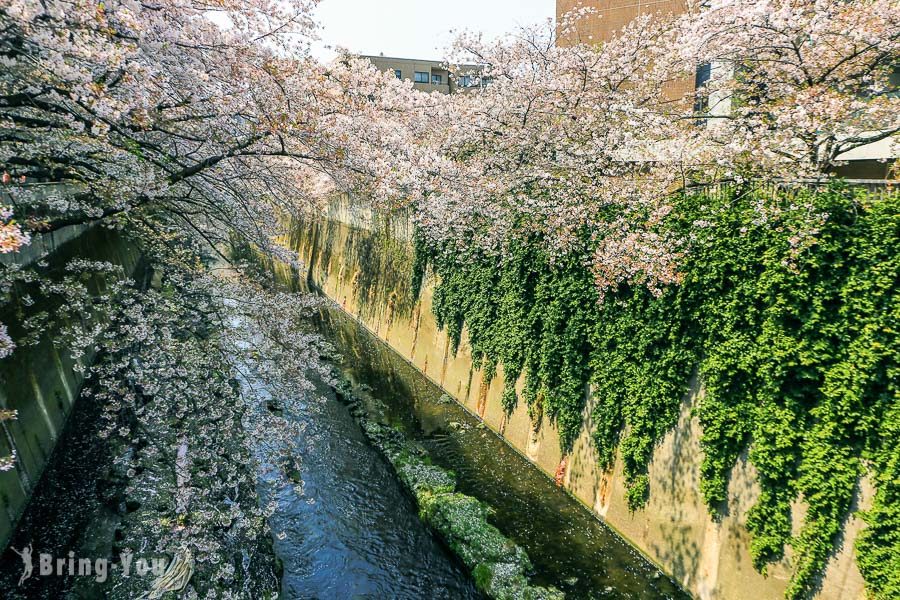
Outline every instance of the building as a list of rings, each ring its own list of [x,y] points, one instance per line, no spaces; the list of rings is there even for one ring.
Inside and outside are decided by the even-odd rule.
[[[556,7],[557,21],[571,11],[577,8],[591,8],[596,12],[586,18],[580,20],[576,23],[574,39],[584,41],[591,40],[599,43],[609,40],[626,25],[638,16],[650,14],[678,14],[685,11],[685,0],[557,0]],[[565,39],[560,41],[565,44]]]
[[[360,56],[374,64],[379,70],[393,73],[399,79],[405,79],[413,82],[415,89],[426,92],[437,92],[447,94],[453,94],[477,89],[481,83],[479,76],[480,68],[476,65],[464,65],[455,71],[448,69],[445,63],[436,61],[380,56]]]
[[[685,0],[556,0],[557,21],[574,9],[582,7],[595,9],[593,14],[576,22],[572,34],[560,38],[558,43],[563,45],[581,42],[590,43],[602,43],[611,39],[634,18],[644,15],[666,15],[683,13],[686,8]],[[891,170],[892,164],[900,158],[900,139],[894,137],[859,148],[838,157],[847,164],[834,170],[838,175],[850,178],[873,179],[896,178]],[[678,79],[667,83],[665,89],[667,97],[676,100],[689,97],[699,87],[708,80],[715,65],[700,65],[694,78]],[[708,102],[709,106],[695,105],[697,110],[708,110],[712,114],[726,114],[730,109],[730,101],[722,101],[711,97]],[[896,81],[900,88],[900,70]]]
[[[669,15],[685,12],[685,0],[557,0],[556,7],[557,22],[572,10],[578,8],[592,8],[595,13],[576,22],[574,33],[559,40],[560,45],[578,42],[586,42],[601,43],[612,39],[619,31],[636,17],[651,14]],[[680,100],[695,90],[697,82],[690,79],[679,79],[668,83],[665,88],[667,97],[676,100]]]

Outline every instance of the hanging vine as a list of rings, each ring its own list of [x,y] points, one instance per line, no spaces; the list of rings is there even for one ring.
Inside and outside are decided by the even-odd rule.
[[[416,273],[420,282],[429,263],[437,277],[433,307],[439,326],[447,328],[455,352],[465,325],[476,365],[503,365],[506,382],[502,404],[510,412],[518,403],[514,382],[524,373],[526,402],[536,424],[544,413],[558,426],[562,451],[568,452],[581,432],[590,383],[592,438],[602,468],[611,468],[618,452],[623,461],[630,508],[639,509],[651,493],[647,471],[656,444],[674,427],[695,373],[704,390],[694,409],[702,426],[701,492],[714,517],[725,508],[730,471],[745,450],[758,473],[761,495],[747,516],[753,562],[760,571],[783,556],[787,544],[793,548],[794,573],[785,596],[793,598],[808,596],[834,548],[867,467],[877,491],[871,508],[861,515],[868,525],[857,541],[858,563],[873,597],[897,597],[900,586],[900,455],[896,442],[900,433],[900,335],[900,193],[873,196],[837,183],[820,190],[740,187],[681,196],[663,228],[689,241],[690,250],[681,268],[682,281],[657,297],[643,288],[623,286],[600,302],[592,275],[577,257],[552,261],[530,241],[512,242],[501,257],[431,248],[417,237]],[[792,535],[791,504],[801,498],[808,508],[798,534]]]

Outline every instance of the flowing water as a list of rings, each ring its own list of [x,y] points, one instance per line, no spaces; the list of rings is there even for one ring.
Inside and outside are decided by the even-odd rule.
[[[456,403],[447,400],[440,388],[353,319],[335,307],[323,310],[318,329],[340,351],[340,369],[357,389],[364,390],[386,406],[386,418],[424,446],[435,463],[457,473],[460,491],[480,499],[495,509],[494,525],[526,549],[536,569],[533,579],[536,583],[553,585],[565,591],[568,598],[689,598],[654,566],[494,433],[480,425],[480,421]],[[352,481],[341,483],[354,489]],[[341,447],[331,449],[342,453]]]
[[[284,564],[282,597],[299,599],[402,598],[415,599],[480,598],[462,566],[440,543],[418,518],[416,508],[411,498],[405,494],[387,462],[365,440],[358,425],[328,387],[319,384],[317,393],[285,412],[286,417],[299,421],[304,426],[300,441],[300,472],[292,475],[296,486],[285,485],[282,474],[270,473],[262,487],[265,500],[277,496],[279,505],[270,522],[275,538],[275,551]]]
[[[352,598],[466,599],[480,597],[462,565],[418,518],[415,504],[402,488],[387,462],[367,443],[355,419],[327,386],[319,383],[317,393],[291,406],[286,414],[302,425],[299,472],[287,474],[267,472],[260,486],[265,501],[277,496],[280,506],[271,520],[276,552],[284,566],[282,598],[326,600]],[[338,366],[360,392],[378,398],[386,408],[388,419],[427,448],[435,462],[457,473],[460,491],[481,499],[496,510],[493,524],[526,549],[535,566],[534,583],[553,585],[565,591],[569,598],[686,598],[678,587],[525,459],[456,403],[441,400],[443,391],[353,320],[335,308],[328,308],[313,324],[339,351]],[[76,405],[73,416],[13,540],[19,547],[33,540],[35,547],[62,556],[70,550],[89,556],[110,552],[93,541],[105,537],[95,523],[104,523],[102,464],[109,460],[90,425],[96,423],[96,407],[82,400]],[[57,598],[69,596],[72,580],[33,577],[22,598]],[[7,549],[0,572],[0,589],[11,596],[21,572],[21,561]]]

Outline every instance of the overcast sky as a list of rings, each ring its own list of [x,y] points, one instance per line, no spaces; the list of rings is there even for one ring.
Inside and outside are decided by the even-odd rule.
[[[451,30],[471,29],[481,31],[490,37],[496,37],[521,25],[537,23],[555,16],[555,0],[454,0],[449,2],[430,0],[323,0],[317,11],[318,20],[324,28],[321,32],[322,42],[313,50],[319,58],[327,59],[334,55],[323,46],[340,46],[359,54],[428,59],[441,59],[452,38]]]

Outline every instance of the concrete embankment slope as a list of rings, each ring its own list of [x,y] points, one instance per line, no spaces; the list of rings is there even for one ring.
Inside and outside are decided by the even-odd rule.
[[[431,310],[433,282],[427,279],[419,299],[413,302],[410,291],[412,260],[411,227],[404,219],[383,220],[348,199],[336,200],[321,218],[295,224],[289,242],[307,264],[309,280],[502,436],[513,446],[682,584],[694,597],[755,600],[782,597],[790,576],[790,549],[782,562],[770,566],[766,578],[752,567],[749,549],[750,539],[745,525],[747,513],[760,492],[753,467],[743,457],[732,471],[726,515],[717,522],[709,516],[699,489],[701,456],[700,426],[691,409],[703,392],[696,383],[684,401],[678,424],[656,449],[650,468],[650,500],[644,509],[631,513],[628,508],[621,461],[609,472],[600,471],[590,438],[590,401],[585,410],[585,426],[570,455],[561,455],[556,428],[545,418],[536,433],[523,403],[507,417],[500,402],[504,386],[502,371],[488,385],[473,366],[465,333],[457,356],[452,355],[447,335],[438,329]],[[846,525],[840,551],[831,558],[817,598],[840,600],[865,597],[863,581],[853,558],[853,542],[863,523],[852,517]],[[799,502],[794,508],[794,530],[801,525],[805,508]],[[859,504],[866,506],[872,491],[863,484]]]
[[[20,344],[12,354],[0,360],[0,408],[18,411],[18,419],[0,423],[0,457],[15,452],[17,459],[13,470],[0,473],[0,546],[5,547],[14,528],[55,447],[78,396],[84,379],[84,369],[94,359],[91,351],[77,360],[72,358],[73,349],[60,345],[58,331],[43,331],[36,346]],[[28,266],[38,260],[46,260],[49,274],[63,269],[69,260],[74,258],[105,261],[121,266],[125,274],[134,275],[139,268],[140,252],[115,232],[98,227],[90,228],[74,226],[49,234],[35,236],[31,244],[18,252],[0,257],[4,265]],[[8,326],[14,341],[18,341],[23,332],[21,325],[22,321],[40,311],[56,311],[58,307],[45,305],[37,294],[33,294],[33,303],[23,294],[14,292],[0,306],[0,321]],[[92,283],[98,290],[104,282],[97,280]],[[71,315],[75,318],[90,318],[90,315]]]

